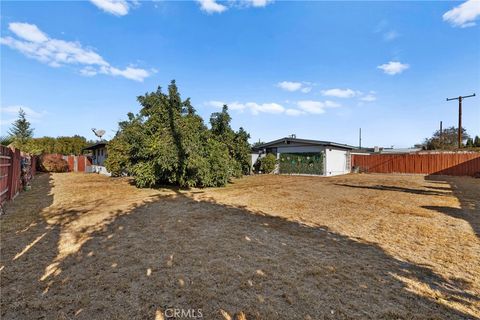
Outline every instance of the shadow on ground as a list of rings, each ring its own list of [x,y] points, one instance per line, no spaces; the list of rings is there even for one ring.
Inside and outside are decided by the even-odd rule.
[[[445,190],[440,188],[435,188],[435,191],[420,189],[401,187],[396,186],[380,185],[369,186],[363,185],[355,185],[349,184],[335,183],[335,185],[353,188],[366,189],[386,191],[393,191],[409,193],[421,195],[430,195],[439,196],[444,195],[447,193],[441,191]]]
[[[432,182],[448,183],[450,185],[450,189],[454,196],[459,200],[461,208],[450,207],[446,206],[425,206],[424,208],[435,210],[439,212],[453,217],[458,219],[462,219],[466,221],[470,224],[476,235],[480,238],[480,179],[466,177],[444,176],[434,175],[429,175],[425,179]]]
[[[434,273],[430,269],[394,259],[376,245],[355,241],[320,227],[311,227],[294,222],[208,201],[197,201],[177,191],[172,195],[166,195],[112,219],[105,226],[94,231],[78,249],[59,261],[57,271],[42,281],[45,270],[58,255],[59,235],[66,226],[73,224],[79,216],[87,214],[81,210],[71,209],[62,212],[57,224],[47,224],[37,217],[35,225],[27,226],[27,219],[51,203],[48,177],[35,180],[34,192],[45,192],[44,200],[31,212],[11,210],[26,221],[18,226],[18,233],[2,233],[1,314],[3,319],[28,319],[32,318],[65,319],[155,319],[155,315],[171,308],[201,310],[205,319],[224,319],[242,312],[250,319],[468,319],[472,317],[459,311],[443,306],[440,301],[413,293],[406,283],[411,282],[441,291],[462,305],[479,302],[478,298],[468,295],[454,283]],[[2,218],[2,224],[14,223],[12,213]],[[14,258],[32,243],[20,257]],[[22,201],[32,194],[24,193]]]

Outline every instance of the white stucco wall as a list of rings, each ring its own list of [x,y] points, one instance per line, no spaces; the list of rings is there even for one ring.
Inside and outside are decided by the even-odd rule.
[[[350,161],[346,158],[351,156],[348,151],[339,149],[327,148],[325,151],[325,176],[331,176],[345,174],[350,172],[350,168],[349,165]]]
[[[93,160],[93,164],[96,165],[103,166],[106,158],[107,156],[107,149],[105,148],[101,148],[99,149],[93,150],[93,155],[94,159]]]
[[[251,158],[250,169],[250,173],[253,173],[254,171],[255,165],[258,160],[259,159],[261,155],[257,153],[251,153]]]

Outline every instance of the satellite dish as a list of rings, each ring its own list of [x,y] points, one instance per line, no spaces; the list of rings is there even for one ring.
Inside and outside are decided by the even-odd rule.
[[[101,139],[99,140],[102,140],[102,136],[105,134],[105,130],[101,129],[98,129],[92,128],[92,130],[97,137]]]

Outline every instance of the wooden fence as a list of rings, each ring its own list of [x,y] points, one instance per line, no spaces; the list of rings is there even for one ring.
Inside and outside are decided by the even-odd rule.
[[[14,198],[30,181],[36,175],[36,157],[20,152],[20,150],[4,146],[0,146],[0,203]]]
[[[401,154],[361,155],[353,155],[352,164],[360,169],[360,171],[372,173],[397,173],[420,174],[445,175],[460,176],[474,176],[480,174],[480,153],[432,153],[430,154]]]
[[[92,161],[91,160],[88,156],[82,155],[74,156],[76,155],[69,155],[67,156],[63,156],[63,157],[68,163],[70,173],[71,172],[88,172],[88,167],[92,165]]]
[[[45,154],[41,156],[53,155],[57,156],[67,161],[68,165],[68,171],[71,172],[90,172],[88,167],[92,166],[92,161],[90,157],[86,155],[72,155],[50,154]]]

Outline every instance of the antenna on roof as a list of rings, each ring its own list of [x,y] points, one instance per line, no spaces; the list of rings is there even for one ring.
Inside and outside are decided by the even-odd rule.
[[[97,137],[101,139],[99,140],[102,140],[102,136],[105,134],[105,130],[101,129],[92,128],[92,130]]]
[[[296,138],[296,134],[292,134],[288,137],[291,138],[295,139]]]

